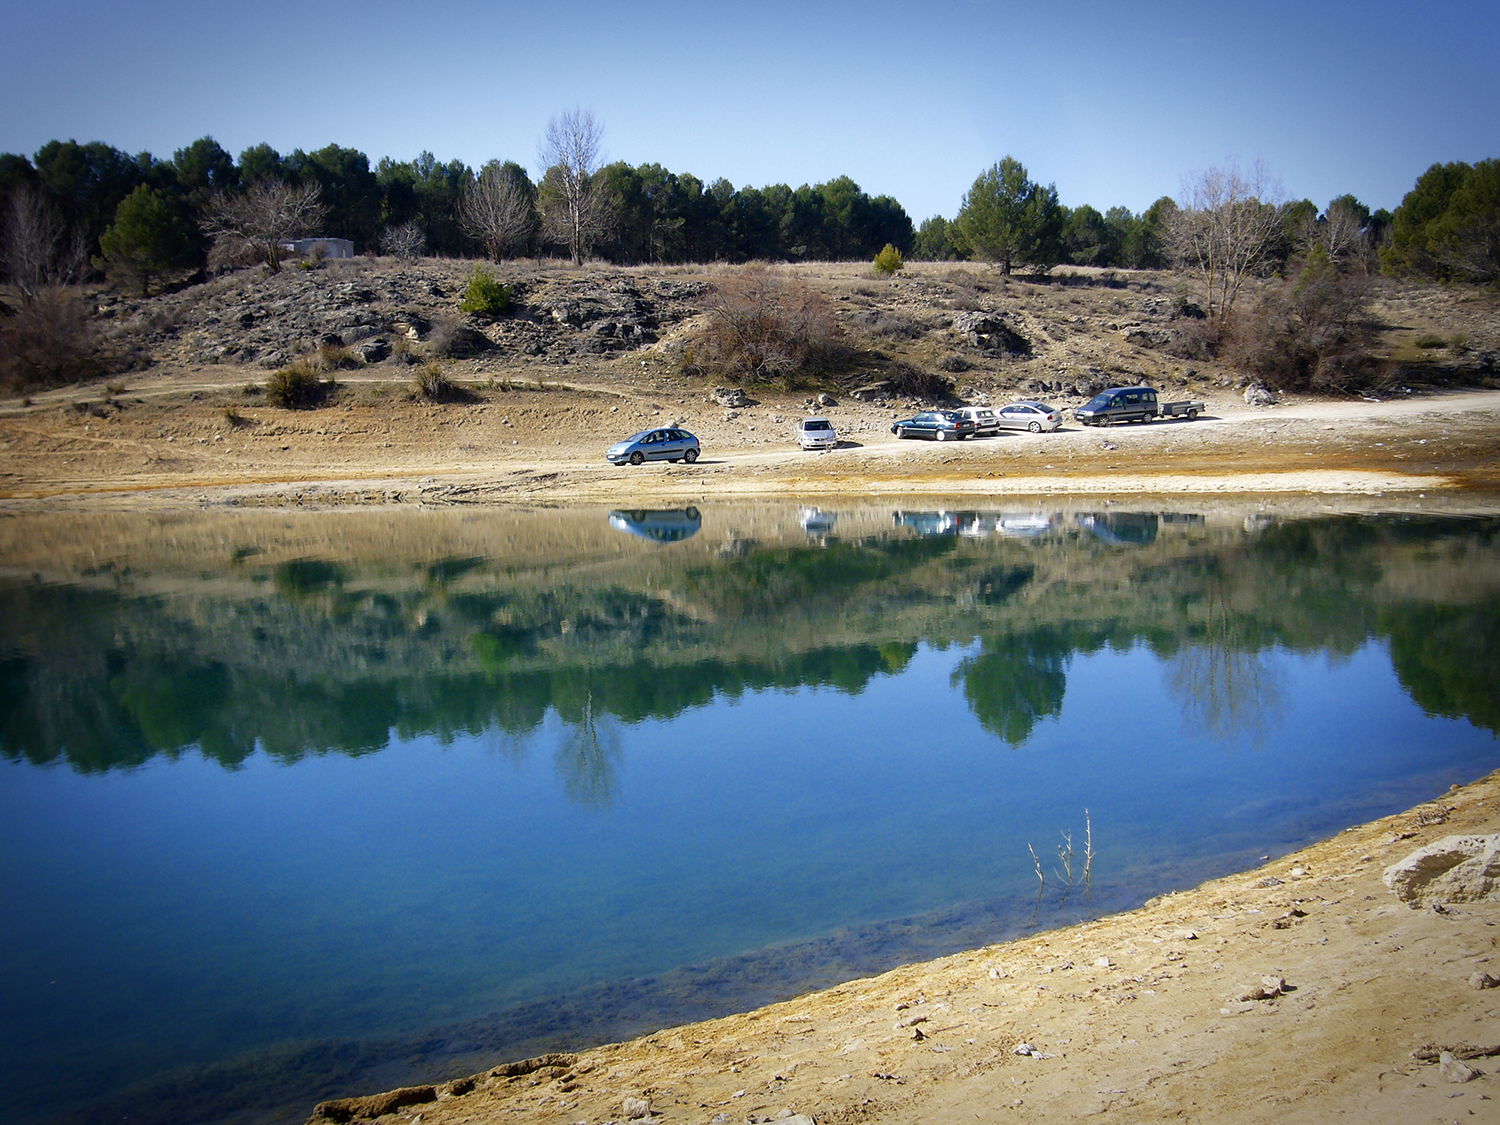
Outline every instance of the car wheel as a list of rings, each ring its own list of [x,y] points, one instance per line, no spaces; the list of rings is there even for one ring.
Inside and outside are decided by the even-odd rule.
[[[699,451],[695,449],[689,449],[684,452],[683,460],[690,464],[694,463],[698,459]]]
[[[1034,434],[1038,434],[1042,431],[1041,423],[1033,421],[1028,426],[1029,431]]]
[[[907,435],[906,428],[899,426],[893,428],[893,432],[898,439],[904,439]]]
[[[941,441],[945,441],[949,439],[950,435],[949,431],[943,430],[938,430],[936,434],[937,440]]]
[[[1189,420],[1195,420],[1198,415],[1198,411],[1195,409],[1189,409],[1186,413],[1186,418]]]
[[[629,461],[632,466],[640,466],[645,460],[643,453],[638,450],[630,453]]]

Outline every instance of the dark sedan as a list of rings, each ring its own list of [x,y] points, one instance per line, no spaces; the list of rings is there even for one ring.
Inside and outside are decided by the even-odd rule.
[[[909,419],[898,421],[892,424],[891,431],[899,438],[926,438],[938,440],[957,440],[972,436],[977,428],[974,421],[955,411],[930,411],[919,413]]]

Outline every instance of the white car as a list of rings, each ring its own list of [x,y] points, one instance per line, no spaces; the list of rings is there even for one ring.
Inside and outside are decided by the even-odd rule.
[[[804,450],[816,449],[821,450],[835,448],[839,441],[836,429],[827,417],[809,417],[801,420],[796,424],[796,434],[800,447]]]
[[[988,407],[980,406],[966,406],[958,409],[958,413],[975,422],[975,434],[991,434],[997,432],[1000,424],[995,411]]]

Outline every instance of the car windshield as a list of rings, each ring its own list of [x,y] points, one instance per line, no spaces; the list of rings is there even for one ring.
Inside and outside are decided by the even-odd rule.
[[[833,429],[832,424],[825,420],[811,420],[804,423],[803,428],[809,431],[824,431]]]
[[[1099,409],[1109,404],[1113,396],[1108,393],[1103,393],[1096,396],[1086,404],[1085,409]]]

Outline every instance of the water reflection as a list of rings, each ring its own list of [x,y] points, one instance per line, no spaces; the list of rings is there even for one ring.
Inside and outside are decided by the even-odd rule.
[[[552,713],[567,727],[557,758],[569,792],[590,803],[609,801],[618,742],[612,730],[756,690],[822,685],[853,696],[905,665],[920,644],[973,646],[951,673],[973,715],[1007,746],[1024,746],[1038,723],[1058,715],[1076,656],[1145,644],[1163,660],[1184,713],[1210,732],[1256,731],[1274,715],[1279,683],[1263,655],[1275,649],[1349,654],[1372,637],[1387,641],[1403,687],[1429,711],[1498,729],[1500,708],[1487,678],[1500,621],[1495,520],[1434,518],[1206,521],[1196,514],[915,511],[844,513],[842,538],[829,535],[840,513],[804,507],[783,521],[789,534],[747,534],[726,514],[724,548],[659,559],[646,571],[630,553],[590,561],[588,573],[560,573],[560,556],[517,561],[501,555],[444,551],[394,579],[356,556],[280,558],[269,544],[224,552],[223,570],[160,580],[143,557],[125,570],[0,582],[7,641],[0,664],[0,750],[9,758],[97,773],[195,749],[231,768],[258,748],[287,762],[315,752],[377,752],[395,735],[534,734]],[[701,513],[692,509],[611,512],[608,522],[654,542],[682,542],[701,530]]]
[[[701,527],[701,514],[695,506],[679,509],[646,509],[616,510],[610,513],[609,523],[612,528],[651,541],[662,543],[674,543],[690,538],[698,533]]]
[[[613,527],[610,510],[278,513],[0,520],[0,887],[8,905],[0,957],[9,1008],[0,1026],[0,1073],[19,1121],[43,1120],[96,1096],[122,1117],[122,1085],[156,1075],[131,1120],[219,1120],[265,1096],[273,1072],[295,1120],[317,1099],[706,1017],[926,957],[1123,907],[1431,794],[1493,766],[1500,711],[1492,680],[1500,634],[1500,520],[1427,517],[1288,517],[1255,511],[1119,510],[1042,502],[970,509],[771,506],[613,515],[694,533],[669,542]]]

